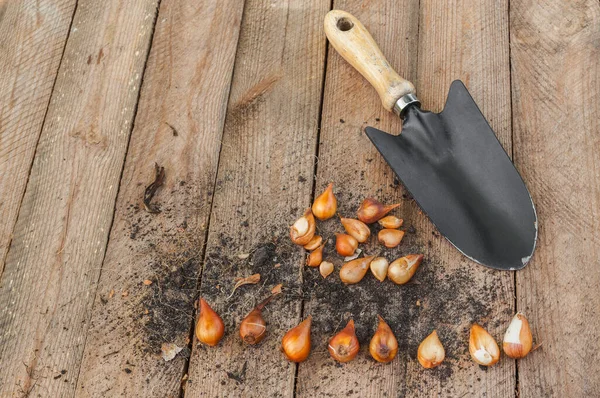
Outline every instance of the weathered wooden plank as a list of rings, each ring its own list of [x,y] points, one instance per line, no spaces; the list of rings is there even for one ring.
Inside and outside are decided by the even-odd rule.
[[[589,0],[564,2],[515,0],[511,2],[511,32],[514,132],[515,136],[514,158],[530,188],[539,216],[539,241],[533,260],[524,271],[517,273],[517,307],[529,317],[535,339],[543,346],[518,363],[519,397],[555,396],[560,397],[585,397],[600,396],[600,368],[597,351],[600,331],[598,286],[600,282],[600,185],[598,166],[600,162],[600,107],[598,100],[600,93],[600,2]]]
[[[0,357],[2,361],[0,372],[0,396],[72,396],[74,391],[96,286],[112,220],[116,195],[143,72],[154,24],[157,2],[153,0],[126,4],[118,0],[110,1],[80,0],[77,9],[38,146],[8,255],[0,289]]]
[[[53,86],[55,81],[72,18],[76,0],[48,1],[21,0],[23,1],[0,1],[0,91],[0,190],[0,274],[1,274],[22,199]]]
[[[369,275],[357,285],[343,287],[336,272],[325,284],[317,273],[305,272],[306,288],[312,287],[312,298],[305,304],[305,314],[313,314],[314,320],[315,351],[307,363],[299,365],[298,396],[332,395],[361,396],[512,396],[514,392],[514,362],[505,359],[497,366],[485,371],[470,361],[468,350],[468,329],[472,321],[483,323],[499,339],[513,309],[513,274],[488,270],[465,259],[440,235],[395,180],[392,172],[362,131],[367,124],[392,132],[400,130],[400,120],[384,111],[374,90],[334,51],[329,51],[316,188],[318,192],[330,181],[336,182],[340,214],[352,217],[364,197],[374,196],[388,203],[400,201],[404,204],[396,213],[405,220],[405,229],[409,231],[399,248],[386,251],[389,261],[412,252],[423,252],[426,258],[411,284],[398,287],[389,281],[381,283]],[[454,1],[449,4],[423,0],[419,9],[416,2],[372,1],[366,8],[347,1],[335,1],[335,8],[346,10],[357,16],[370,31],[392,64],[403,75],[415,83],[424,107],[439,111],[443,106],[452,79],[463,78],[510,153],[510,104],[507,3],[495,1]],[[326,350],[327,341],[350,316],[354,317],[362,347],[358,357],[351,363],[340,366],[332,360]],[[381,314],[395,331],[400,345],[398,358],[388,365],[376,364],[369,356],[368,343],[376,327],[376,314]],[[423,370],[415,358],[418,345],[433,329],[437,329],[446,348],[447,362],[435,370]],[[368,254],[380,251],[374,228],[371,242],[363,248]],[[323,227],[326,235],[343,230],[337,221]],[[343,261],[330,248],[330,257],[336,260],[336,271]]]
[[[400,288],[378,282],[369,274],[358,285],[344,286],[338,276],[343,260],[336,254],[333,244],[326,248],[325,257],[335,263],[335,272],[324,281],[316,269],[305,270],[305,289],[310,298],[305,304],[303,316],[313,315],[313,352],[307,362],[300,364],[298,374],[297,397],[327,396],[402,396],[406,375],[405,369],[407,358],[406,341],[410,307],[407,301],[399,312],[395,307],[401,303]],[[363,132],[364,127],[369,124],[387,131],[397,131],[402,127],[399,119],[385,111],[375,90],[330,46],[328,56],[317,171],[316,194],[320,193],[325,185],[333,180],[338,201],[338,212],[345,217],[354,217],[361,200],[367,196],[374,196],[391,203],[402,199],[402,192],[394,183],[393,174]],[[409,50],[417,50],[419,4],[413,1],[373,1],[366,6],[350,1],[334,1],[334,8],[347,11],[357,17],[370,32],[391,64],[404,77],[416,83],[417,56]],[[368,343],[379,312],[396,332],[401,347],[396,360],[387,365],[380,365],[371,359],[368,352]],[[355,321],[361,349],[356,359],[346,365],[340,365],[330,358],[327,348],[328,340],[343,327],[350,315]],[[323,234],[333,242],[335,232],[344,232],[337,218],[320,224]],[[375,253],[378,249],[376,233],[372,233],[370,243],[360,247],[368,254]],[[395,213],[414,224],[413,209],[403,206]],[[410,246],[417,245],[413,236],[406,236]]]
[[[442,4],[433,0],[421,1],[418,91],[425,107],[438,111],[443,108],[450,83],[456,79],[462,79],[509,155],[512,151],[509,46],[508,0],[456,0]],[[440,275],[448,274],[443,283],[450,287],[460,286],[463,276],[470,282],[458,293],[458,301],[451,305],[456,314],[450,321],[453,336],[448,338],[451,376],[447,379],[433,372],[424,372],[416,361],[411,361],[408,371],[412,374],[408,390],[423,389],[422,395],[475,396],[513,397],[515,389],[515,362],[504,356],[498,364],[486,370],[473,363],[468,352],[469,327],[473,321],[481,324],[500,342],[514,311],[514,274],[486,268],[467,260],[444,239],[431,249],[431,256],[439,258],[434,271]],[[430,318],[432,327],[440,320]],[[427,388],[422,387],[425,381]]]
[[[189,358],[188,339],[194,315],[194,303],[208,218],[210,211],[226,108],[244,2],[230,0],[225,2],[216,0],[190,1],[162,0],[156,28],[118,198],[115,218],[99,284],[78,384],[77,395],[89,397],[112,396],[166,397],[179,395],[184,368]],[[148,213],[142,204],[144,189],[154,178],[154,162],[165,168],[166,180],[154,199],[162,211],[158,214]],[[172,343],[185,349],[169,363],[160,357],[162,343]],[[143,280],[150,280],[152,285],[144,285]]]
[[[289,223],[310,204],[325,53],[325,37],[322,30],[322,20],[330,5],[328,0],[293,0],[274,2],[263,0],[248,0],[246,4],[223,139],[222,149],[200,293],[223,318],[226,325],[226,335],[218,347],[208,348],[194,344],[186,392],[187,397],[224,396],[264,397],[269,396],[293,396],[295,365],[285,359],[279,349],[282,334],[300,320],[300,300],[298,296],[304,259],[302,251],[289,242]],[[271,287],[279,283],[284,283],[286,295],[271,303],[263,314],[272,332],[256,347],[244,346],[238,334],[239,323],[259,299],[267,295]],[[235,276],[246,276],[259,272],[262,276],[261,284],[242,287],[229,299]]]

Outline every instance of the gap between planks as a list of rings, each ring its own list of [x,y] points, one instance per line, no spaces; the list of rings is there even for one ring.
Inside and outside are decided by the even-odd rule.
[[[266,262],[258,264],[241,263],[233,258],[234,252],[220,254],[219,232],[231,239],[240,250],[252,250],[256,245],[269,247],[275,238],[285,243],[285,248],[278,245],[276,255],[279,261],[287,261],[294,268],[284,268],[263,274],[266,281],[289,283],[294,290],[301,282],[300,251],[290,246],[287,225],[275,224],[277,219],[288,219],[291,208],[306,207],[312,194],[312,182],[305,184],[314,174],[314,154],[321,94],[325,41],[322,32],[322,18],[330,8],[330,0],[320,1],[308,3],[290,1],[288,6],[282,3],[278,9],[266,1],[247,2],[245,22],[241,35],[241,52],[233,84],[219,168],[218,184],[223,181],[222,188],[214,202],[204,269],[201,283],[202,297],[217,299],[217,311],[221,305],[229,311],[226,322],[233,331],[253,295],[249,288],[234,302],[225,303],[220,297],[218,283],[224,275],[217,269],[230,266],[233,272],[257,272],[257,267],[270,267]],[[226,334],[221,343],[221,350],[233,350],[236,361],[218,357],[213,351],[197,349],[191,361],[189,376],[193,380],[203,379],[204,387],[195,388],[197,395],[208,390],[253,393],[261,391],[256,384],[266,382],[270,372],[277,391],[284,391],[285,396],[292,396],[296,366],[286,361],[279,353],[279,337],[274,336],[263,343],[259,354],[243,348],[235,335]],[[275,312],[269,323],[281,322],[279,330],[286,330],[300,318],[301,301],[290,295],[284,305],[293,310],[293,316],[283,316],[281,311]],[[250,365],[245,384],[236,385],[225,378],[223,370],[235,370],[246,358],[250,362],[262,357],[260,373]],[[256,183],[257,179],[270,188],[269,205],[251,198],[260,196],[262,189],[242,188],[241,181]],[[251,217],[251,229],[238,229],[232,218],[236,209],[243,211],[243,217]],[[286,109],[285,104],[297,112],[297,117],[287,114],[283,120],[273,116]],[[304,139],[289,140],[289,132],[302,131]],[[285,176],[272,173],[269,181],[269,168],[283,168]],[[270,84],[275,74],[282,79],[280,84]],[[241,154],[251,157],[242,163],[236,160]],[[300,62],[293,62],[299,53],[306,55]],[[210,366],[221,366],[221,372],[212,372]],[[264,360],[282,370],[276,373]],[[278,256],[282,250],[290,254],[290,258]],[[268,161],[264,158],[263,146],[268,151]],[[195,392],[189,387],[186,392],[188,397]],[[295,181],[299,174],[307,179]],[[288,87],[297,95],[290,96]],[[289,194],[300,191],[301,195]],[[231,179],[229,173],[236,173]]]
[[[513,83],[512,57],[511,36],[511,18],[510,14],[511,0],[507,0],[507,5],[508,37],[507,36],[508,46],[509,79],[509,92],[510,98],[509,105],[511,137],[511,152],[510,157],[514,165],[515,161],[514,155],[515,153],[515,133],[514,124],[513,101]],[[513,272],[513,286],[514,297],[513,312],[518,313],[518,293],[517,272]],[[519,385],[519,361],[515,359],[515,398],[519,398],[520,394]]]
[[[155,358],[162,342],[174,342],[180,347],[186,347],[195,311],[192,306],[200,271],[203,229],[206,225],[220,142],[222,117],[227,100],[243,7],[242,3],[229,2],[229,6],[235,5],[234,23],[217,1],[205,1],[199,4],[194,1],[179,2],[162,1],[145,74],[136,120],[122,177],[115,218],[105,259],[88,340],[96,339],[96,344],[86,346],[77,391],[78,395],[96,396],[110,389],[111,393],[127,395],[132,392],[148,396],[155,394],[177,396],[181,395],[181,380],[188,361],[184,352],[171,362]],[[140,186],[150,178],[147,172],[155,161],[164,166],[168,174],[159,200],[163,211],[162,216],[150,215],[134,205],[140,201],[140,191],[133,182]],[[128,291],[130,300],[102,300],[121,288]],[[148,276],[156,282],[147,290],[136,276]],[[166,319],[164,310],[177,310],[177,319]],[[106,378],[97,377],[97,367],[104,367]],[[137,314],[147,314],[149,308],[151,315],[144,317],[139,325]],[[168,303],[170,293],[179,302]],[[122,368],[129,363],[136,366],[133,370]],[[198,239],[187,239],[190,230]],[[205,39],[209,35],[217,38],[211,43]],[[152,319],[158,319],[158,324],[146,325]],[[169,124],[176,127],[178,133],[168,129]],[[162,320],[175,326],[171,329],[163,324]],[[185,287],[181,286],[180,278],[186,279]],[[141,328],[146,333],[132,335]],[[122,269],[113,275],[111,271],[116,268]],[[215,116],[207,119],[205,111]]]
[[[200,268],[196,285],[196,294],[200,295],[200,290],[203,270],[204,268],[207,244],[210,227],[214,201],[214,195],[211,201],[204,235],[203,246],[201,250],[200,261]],[[235,74],[237,63],[237,57],[239,50],[239,34],[236,48],[234,55],[233,70],[230,77],[228,97],[226,103],[228,108],[231,98],[231,87]],[[191,354],[196,339],[195,334],[196,314],[192,314],[192,321],[190,327],[188,349]],[[222,139],[219,148],[219,155],[218,153],[216,168],[217,172],[215,172],[212,187],[214,192],[217,183],[218,175],[218,171],[221,159],[222,143]],[[188,372],[192,356],[190,354],[185,362],[182,373],[182,380]],[[242,0],[243,4],[242,15],[240,19],[240,28],[243,27],[246,9],[246,0]],[[185,390],[184,383],[181,383],[179,394],[179,398],[184,398],[185,394]],[[221,127],[221,137],[223,137],[223,131],[225,127],[225,123],[223,123]]]
[[[487,108],[491,108],[493,114],[499,116],[503,120],[495,123],[500,123],[501,130],[496,130],[500,133],[505,131],[506,126],[510,124],[507,115],[506,111],[509,106],[503,107],[504,102],[497,102],[495,94],[502,92],[503,85],[491,86],[487,85],[487,80],[484,75],[487,68],[482,68],[488,65],[497,67],[503,74],[508,70],[504,67],[509,64],[502,62],[497,64],[492,62],[491,59],[479,59],[479,63],[477,63],[473,66],[469,66],[469,56],[477,59],[474,54],[467,51],[465,55],[461,58],[460,54],[454,56],[454,58],[449,58],[445,61],[443,56],[436,58],[429,55],[427,49],[431,50],[435,46],[442,46],[444,43],[436,44],[437,36],[433,36],[437,30],[439,35],[439,31],[443,30],[438,27],[437,29],[426,31],[427,25],[425,25],[421,28],[422,23],[428,22],[426,18],[428,13],[431,15],[440,15],[441,9],[437,7],[434,7],[433,2],[426,2],[420,1],[418,7],[415,3],[414,8],[419,11],[413,13],[419,15],[418,19],[419,23],[414,25],[414,29],[418,31],[417,36],[418,45],[415,47],[420,49],[423,52],[422,57],[417,58],[420,61],[425,61],[429,60],[433,62],[422,62],[422,71],[419,71],[419,66],[413,64],[409,66],[416,68],[407,72],[417,75],[419,76],[406,76],[415,81],[421,81],[420,88],[423,92],[425,102],[432,102],[438,106],[443,105],[443,102],[441,105],[441,95],[445,95],[440,89],[440,83],[444,81],[444,79],[456,78],[461,75],[473,74],[477,80],[480,91],[482,83],[484,83],[483,93],[488,95],[486,97],[487,101],[483,101],[488,103]],[[458,13],[458,17],[449,15],[447,24],[456,23],[458,26],[457,31],[452,31],[449,36],[442,37],[448,41],[453,40],[450,44],[453,46],[457,46],[459,51],[455,52],[460,53],[461,46],[469,46],[468,40],[470,36],[465,36],[463,31],[459,30],[461,29],[460,21],[463,14]],[[436,247],[433,253],[445,258],[441,263],[443,265],[450,265],[455,262],[458,257],[457,254],[453,248],[447,249],[448,244],[444,239],[440,244],[436,243]],[[510,361],[507,365],[508,372],[504,375],[490,376],[481,379],[487,379],[491,387],[496,386],[501,387],[501,384],[496,381],[510,380],[509,384],[512,384],[514,380],[514,376],[510,370]],[[472,388],[468,384],[466,378],[477,372],[477,370],[472,368],[470,361],[467,365],[467,370],[463,372],[463,380],[465,383],[461,384],[460,376],[455,382],[454,389],[455,387],[457,394],[462,389]],[[500,19],[503,22],[499,29],[489,30],[485,33],[483,33],[483,39],[491,39],[498,33],[502,33],[501,29],[506,27],[506,23]],[[507,292],[512,290],[515,282],[507,274],[504,279],[498,276],[490,276],[488,277],[501,279],[506,282],[505,286]],[[414,361],[409,360],[406,357],[407,362],[410,366],[410,370],[405,370],[404,373],[412,373],[413,378],[422,373],[418,371],[418,365],[413,365]],[[506,50],[506,46],[492,45],[490,49],[501,56],[501,61],[508,60],[502,50]],[[500,301],[488,300],[483,300],[482,303],[488,305],[491,312],[495,312],[497,308],[501,308]],[[332,175],[341,174],[343,177],[343,173],[330,170],[330,173],[321,173],[322,177],[320,183],[326,183],[325,179],[331,180],[330,179]],[[334,123],[341,114],[338,115],[338,113],[333,113],[329,116],[333,119],[329,121],[331,129],[339,130],[339,126]],[[481,284],[483,284],[483,279],[490,273],[478,268],[474,269],[477,278],[481,278]],[[471,14],[465,13],[464,16],[470,16],[471,20],[466,20],[464,23],[473,22],[482,24],[481,19],[477,19],[478,14]],[[438,70],[431,66],[426,65],[436,61],[444,74],[440,76],[436,74]],[[473,11],[485,12],[489,15],[498,15],[490,12],[495,9],[491,6],[488,8],[483,8]],[[418,222],[418,220],[424,218],[421,216],[417,216],[416,208],[415,211],[411,211],[410,218],[413,218],[412,222]],[[486,388],[485,380],[484,381],[475,386],[471,392],[473,392],[477,389],[481,389]],[[427,221],[421,225],[423,231],[429,232],[430,227],[430,223]],[[299,381],[299,386],[296,390],[306,394],[308,390],[301,391],[307,387],[302,386],[302,378]],[[409,382],[407,385],[409,389],[415,389],[419,377],[412,381],[413,385]],[[506,301],[507,307],[511,310],[513,305],[512,294]],[[504,393],[511,396],[514,394],[513,388],[504,388]],[[458,8],[463,7],[468,8],[471,3],[469,2],[462,2],[456,6]],[[367,194],[372,194],[378,187],[374,185],[365,192]],[[382,176],[389,172],[389,167],[384,164],[385,169],[381,172],[383,181],[386,181]],[[327,169],[326,165],[324,165],[321,158],[319,166],[319,170],[323,171]],[[461,60],[465,61],[465,67],[460,66],[452,68],[452,65],[461,65]],[[511,142],[511,137],[504,134],[505,140],[508,141],[509,146]],[[346,64],[338,65],[346,74]],[[349,183],[353,180],[353,176],[346,176],[347,181],[345,182]],[[356,124],[360,124],[364,120],[357,116]],[[501,15],[505,10],[505,6],[500,10],[495,10]],[[428,84],[428,80],[437,80],[436,84]],[[444,27],[444,19],[443,18],[438,26]],[[327,135],[329,139],[333,140],[331,131]],[[466,263],[464,268],[474,266],[470,263]],[[478,320],[476,319],[464,319],[464,322]],[[389,54],[392,57],[399,54],[393,52]],[[334,64],[328,64],[328,68],[333,70],[332,65]],[[351,76],[356,76],[358,79],[362,79],[356,73]],[[377,4],[370,3],[373,7],[377,7]],[[495,90],[485,89],[488,87],[492,87]],[[371,87],[365,87],[364,90],[369,90]],[[466,358],[466,356],[461,355],[460,359]],[[348,119],[346,120],[345,129],[348,124]],[[382,5],[386,5],[387,3],[381,1]],[[332,58],[332,53],[330,53],[328,58]],[[334,154],[329,154],[329,157],[334,157]],[[493,40],[484,40],[484,42],[490,41],[493,42]],[[406,71],[400,70],[401,74]],[[344,4],[347,6],[351,6],[351,4]],[[380,32],[381,37],[385,35]],[[377,21],[376,16],[373,21]],[[357,87],[352,87],[353,91]],[[465,296],[465,300],[470,298]],[[501,37],[505,38],[504,33]],[[384,46],[385,47],[386,42],[383,42]],[[448,50],[444,50],[440,52],[445,52]],[[339,184],[341,181],[335,181]],[[330,84],[329,80],[326,85]],[[422,17],[424,21],[420,21]],[[452,36],[456,36],[454,40]],[[419,48],[423,45],[423,49]],[[395,60],[397,64],[399,60]],[[335,88],[339,90],[339,86]],[[360,113],[364,113],[364,111],[360,111]],[[428,381],[427,376],[425,381]],[[328,359],[324,360],[325,361],[329,361]],[[450,25],[452,28],[454,25]],[[385,32],[389,32],[389,29]],[[427,239],[425,236],[425,242]],[[460,261],[462,262],[462,256]],[[363,324],[363,330],[365,327]],[[328,364],[328,362],[322,362]],[[302,367],[300,367],[302,373]],[[316,386],[316,384],[310,387]],[[315,390],[309,390],[313,392]],[[414,39],[415,35],[412,36]],[[339,101],[339,96],[337,98]],[[356,389],[354,391],[356,394]]]
[[[35,145],[34,151],[27,169],[27,174],[26,179],[15,213],[16,215],[10,229],[9,239],[6,245],[6,248],[0,261],[0,282],[4,273],[5,263],[12,243],[14,230],[18,219],[27,185],[29,184],[29,180],[35,157],[36,158],[39,141],[46,122],[48,111],[52,97],[58,77],[58,73],[61,67],[65,53],[66,46],[70,36],[73,22],[79,1],[75,0],[75,2],[69,22],[68,30],[62,48],[60,59],[57,66],[52,84],[52,87],[49,93],[47,102],[44,108],[44,114],[41,125],[37,133],[37,139]],[[8,4],[4,4],[5,8]]]
[[[73,374],[77,374],[79,366],[77,352],[82,346],[87,328],[85,318],[79,323],[77,318],[73,319],[66,312],[64,317],[55,316],[55,310],[61,310],[65,305],[70,305],[75,301],[79,302],[78,306],[87,305],[75,314],[79,318],[87,317],[87,310],[91,309],[91,305],[87,306],[88,300],[79,294],[86,291],[90,296],[94,296],[94,276],[84,283],[91,288],[79,292],[68,288],[73,279],[69,280],[70,274],[63,278],[65,270],[72,271],[75,277],[87,277],[86,272],[92,271],[100,273],[103,255],[96,259],[91,258],[88,264],[89,268],[81,267],[67,267],[68,262],[80,260],[88,260],[86,253],[97,256],[98,250],[105,250],[106,242],[101,234],[107,233],[113,216],[103,217],[99,215],[91,223],[102,223],[95,228],[87,226],[91,235],[99,235],[96,250],[84,249],[77,252],[81,247],[77,244],[84,241],[77,229],[69,225],[69,219],[72,209],[85,215],[91,214],[75,199],[74,191],[80,187],[77,183],[81,182],[82,190],[88,189],[105,188],[99,192],[109,195],[118,189],[119,179],[119,161],[122,161],[122,155],[110,156],[112,152],[107,152],[107,167],[97,172],[108,171],[113,178],[106,180],[115,184],[104,187],[100,184],[109,184],[102,179],[98,179],[98,184],[94,185],[94,179],[76,181],[78,173],[70,179],[66,177],[55,186],[44,184],[48,173],[59,172],[73,172],[73,166],[61,163],[60,159],[53,160],[49,167],[44,167],[42,162],[47,161],[60,149],[59,145],[66,142],[74,148],[73,162],[81,163],[85,167],[93,162],[94,157],[86,157],[75,150],[83,148],[85,144],[78,141],[70,141],[66,134],[59,134],[69,128],[69,120],[59,123],[61,114],[59,113],[55,123],[45,124],[37,145],[41,148],[37,154],[30,172],[30,180],[22,200],[20,214],[15,228],[21,228],[19,239],[12,242],[7,261],[16,258],[5,271],[2,279],[9,279],[11,273],[28,276],[29,280],[24,281],[25,277],[21,278],[14,287],[16,294],[11,294],[12,288],[8,287],[2,294],[2,299],[8,305],[2,310],[10,312],[12,306],[23,315],[23,319],[20,324],[13,322],[14,318],[7,322],[7,340],[2,348],[6,351],[5,363],[6,367],[2,370],[7,374],[6,384],[0,385],[0,389],[22,389],[29,393],[34,388],[49,388],[47,378],[37,372],[51,372],[56,371],[58,365],[64,366]],[[97,78],[97,74],[104,72],[111,73],[122,70],[143,73],[143,58],[136,60],[132,57],[122,57],[114,58],[108,63],[92,70],[86,77],[87,69],[81,75],[81,68],[86,68],[85,61],[81,54],[72,50],[81,48],[83,43],[90,45],[86,40],[90,39],[91,45],[104,38],[96,31],[107,27],[95,18],[88,24],[81,20],[90,14],[94,16],[107,17],[107,13],[114,11],[110,3],[107,8],[97,7],[92,3],[85,2],[89,8],[85,8],[79,3],[70,23],[71,27],[79,23],[83,26],[78,37],[69,36],[61,55],[64,59],[57,74],[61,79],[54,82],[50,105],[46,110],[48,120],[52,121],[53,112],[60,112],[62,101],[68,104],[70,121],[80,116],[77,121],[87,126],[83,117],[89,116],[90,110],[75,91],[77,83],[93,85],[92,90],[100,85],[113,83],[102,76]],[[45,194],[52,195],[52,200],[56,197],[59,202],[63,197],[68,199],[66,206],[59,206],[66,213],[60,222],[53,224],[53,218],[58,218],[61,214],[53,212],[43,212],[41,208],[36,209],[36,202],[39,196]],[[113,90],[115,101],[105,108],[99,105],[98,110],[114,111],[120,100],[131,107],[132,112],[138,98],[137,93],[130,92],[138,89],[139,85],[130,90]],[[125,41],[124,46],[117,48],[124,51],[131,50],[127,55],[132,55],[135,49],[143,50],[147,48],[150,35],[141,35],[139,41]],[[66,336],[56,336],[52,329],[68,331],[67,325],[72,326],[69,334],[76,332],[77,328],[81,328],[82,333],[77,340],[81,337],[81,342],[74,342]],[[28,250],[28,238],[35,237],[35,233],[42,233],[46,235],[40,242],[38,255],[32,250]],[[36,305],[35,299],[41,300],[39,293],[48,293],[49,290],[50,300],[41,302],[40,306],[46,306],[46,312],[38,312],[30,308]],[[74,260],[62,258],[65,241],[71,245],[70,235],[74,235],[73,239],[75,247],[74,253],[65,253],[65,255],[73,255]],[[75,386],[72,378],[69,384],[63,383],[53,385],[50,389],[67,390]],[[48,230],[53,225],[60,227],[62,222],[62,232],[46,238]],[[105,206],[97,208],[98,213],[102,210],[109,214],[115,208],[109,199]],[[34,352],[30,367],[26,364],[26,369],[22,371],[22,364],[24,357],[29,356],[30,351]],[[127,136],[114,146],[124,153],[127,148]],[[47,258],[50,263],[54,254],[58,257],[50,269],[40,269]],[[108,121],[108,126],[101,124],[101,128],[107,128],[112,134],[116,131],[113,119]],[[32,223],[27,223],[27,217],[33,217],[33,221],[41,220],[41,226],[35,229]],[[61,298],[68,299],[60,290],[64,287],[65,293],[74,296],[69,300],[61,304]],[[96,199],[102,204],[101,199],[102,195],[89,196],[92,205]],[[102,150],[107,147],[102,145],[98,147],[85,146],[86,150],[92,151],[96,148]],[[61,87],[68,90],[66,99],[62,100],[65,95],[60,95]],[[127,126],[120,131],[119,135],[123,135],[131,129]],[[129,9],[135,18],[141,15],[135,13],[138,8]],[[35,277],[38,275],[44,275],[44,271],[48,272],[48,279]],[[129,124],[132,120],[127,115],[123,123]],[[54,357],[52,366],[50,360],[44,365],[43,360]],[[55,195],[59,188],[66,192],[62,192],[63,196]],[[86,143],[94,145],[99,143],[90,141],[86,136]],[[24,302],[23,297],[27,299],[26,295],[30,295],[30,302]],[[21,264],[20,255],[25,258],[25,265]],[[57,348],[58,354],[53,357],[53,348]],[[48,333],[54,334],[53,338],[46,339]],[[74,69],[68,71],[69,60]],[[147,10],[149,15],[156,15],[152,10]],[[18,331],[10,335],[11,327]],[[58,283],[52,283],[51,277],[56,278]],[[73,342],[78,350],[72,352]],[[45,349],[39,353],[35,348],[37,347]],[[89,246],[94,239],[84,242]],[[44,206],[53,206],[47,200]],[[73,104],[77,104],[78,108],[73,110]],[[74,27],[69,32],[74,32],[78,29]],[[30,317],[34,322],[28,321],[26,317]],[[51,221],[45,220],[46,214]],[[101,48],[98,57],[103,53]],[[37,260],[36,256],[44,256]],[[9,342],[14,338],[13,345]],[[81,110],[81,116],[76,112]],[[38,283],[40,290],[36,291]],[[112,138],[115,135],[106,135]],[[44,322],[48,325],[39,325]],[[83,196],[83,201],[88,197]],[[9,293],[11,298],[6,298]],[[84,229],[83,233],[89,232]],[[32,340],[31,344],[26,343]],[[123,36],[118,39],[123,40]]]
[[[310,199],[310,203],[312,204],[315,198],[316,194],[317,175],[320,143],[321,136],[322,118],[325,95],[325,90],[326,76],[328,61],[330,45],[329,41],[326,39],[323,65],[322,78],[321,93],[317,126],[317,131],[314,160],[314,164],[312,180],[312,191]],[[293,396],[297,397],[297,384],[299,373],[299,364],[296,362],[295,367],[293,387]],[[305,311],[305,298],[302,296],[300,307],[300,316],[299,323],[303,320],[305,316],[304,309]],[[306,267],[302,267],[301,278],[302,284],[304,280],[304,274]],[[333,10],[334,4],[334,0],[330,0],[329,10]]]
[[[108,234],[101,263],[101,267],[95,283],[96,290],[94,292],[94,298],[92,302],[95,302],[98,294],[99,283],[104,267],[104,262],[109,244],[116,215],[116,205],[121,189],[123,174],[131,140],[131,135],[134,130],[143,84],[144,86],[144,79],[152,47],[156,26],[158,19],[160,7],[162,0],[157,0],[157,4],[156,7],[157,11],[154,15],[154,19],[152,23],[152,28],[149,40],[143,67],[140,74],[140,82],[132,116],[132,122],[129,130],[127,142],[122,164],[116,193],[114,197],[113,211],[111,221],[108,230]],[[75,379],[75,386],[78,386],[79,378],[81,371],[81,361],[80,364],[77,375]],[[84,345],[83,352],[85,352],[85,348],[87,345],[87,340],[88,334],[86,333],[84,338],[83,347]]]

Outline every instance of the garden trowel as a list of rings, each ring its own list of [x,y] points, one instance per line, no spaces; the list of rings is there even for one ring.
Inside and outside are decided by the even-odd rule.
[[[459,80],[452,82],[444,110],[438,113],[422,110],[413,85],[401,77],[393,70],[364,26],[351,14],[335,9],[325,16],[325,32],[330,42],[339,54],[365,77],[378,92],[385,108],[398,114],[404,121],[401,135],[392,135],[371,127],[366,127],[366,133],[422,209],[445,237],[460,251],[472,260],[489,267],[504,270],[518,270],[526,265],[534,252],[537,236],[537,217],[530,195],[522,179],[463,83]]]

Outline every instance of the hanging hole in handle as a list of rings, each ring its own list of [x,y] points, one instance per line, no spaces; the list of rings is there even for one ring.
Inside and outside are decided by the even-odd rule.
[[[351,30],[354,26],[353,22],[350,20],[344,17],[338,19],[337,24],[338,29],[343,32]]]

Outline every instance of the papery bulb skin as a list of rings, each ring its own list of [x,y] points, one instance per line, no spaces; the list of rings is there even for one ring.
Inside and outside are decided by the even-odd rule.
[[[311,267],[316,267],[320,265],[322,261],[325,243],[324,243],[312,252],[309,255],[307,259],[307,265]]]
[[[388,278],[397,284],[401,285],[406,283],[413,277],[417,270],[423,259],[423,255],[421,254],[418,255],[412,254],[400,258],[394,261],[389,265],[388,270]]]
[[[200,342],[210,346],[216,346],[224,335],[224,324],[221,318],[208,304],[202,297],[200,300],[200,313],[195,330],[196,336]]]
[[[393,332],[387,323],[383,319],[382,317],[378,315],[379,322],[377,331],[375,333],[370,342],[369,349],[371,355],[377,362],[386,363],[392,361],[396,356],[398,349],[398,344]]]
[[[469,347],[469,351],[474,362],[483,366],[491,366],[498,362],[500,355],[500,350],[494,338],[482,327],[474,322],[471,328],[470,332]]]
[[[532,349],[533,340],[531,331],[528,320],[523,313],[518,312],[513,318],[505,334],[503,341],[503,349],[506,355],[514,359],[519,359],[525,357]]]
[[[438,366],[442,363],[445,358],[445,351],[443,346],[439,338],[436,329],[431,334],[424,339],[419,346],[417,356],[419,363],[425,368],[429,369],[434,368]]]
[[[333,192],[333,183],[330,183],[324,192],[316,198],[312,206],[312,211],[315,217],[316,217],[320,220],[326,220],[332,217],[336,214],[337,208],[337,200]]]
[[[293,243],[302,246],[307,245],[311,241],[314,236],[316,228],[316,222],[310,208],[305,211],[305,212],[290,228],[290,237]]]
[[[243,320],[240,325],[240,336],[245,343],[252,345],[257,344],[262,341],[266,334],[266,323],[262,316],[262,312],[259,308],[255,308]]]
[[[334,271],[334,267],[333,263],[326,261],[322,261],[319,267],[319,270],[323,278],[326,278]]]
[[[262,341],[266,334],[267,330],[266,323],[262,315],[262,311],[267,304],[281,292],[281,285],[277,285],[272,291],[271,295],[269,296],[256,306],[242,321],[240,325],[240,336],[245,343],[252,345],[257,344]]]
[[[363,243],[367,241],[370,235],[370,229],[366,224],[359,220],[348,218],[340,218],[340,222],[341,222],[348,235],[349,235],[356,239],[359,243]]]
[[[386,278],[389,266],[388,260],[384,257],[377,257],[370,263],[370,267],[371,271],[377,280],[378,279],[382,283]]]
[[[378,221],[386,215],[392,210],[400,206],[400,203],[395,204],[391,205],[384,205],[380,202],[375,199],[371,198],[366,198],[362,203],[357,213],[358,219],[363,222],[367,224],[371,224]]]
[[[358,241],[353,237],[349,235],[345,234],[338,233],[336,236],[336,250],[340,255],[345,257],[353,255],[356,250],[358,246]]]
[[[383,228],[390,229],[395,229],[400,228],[403,224],[403,219],[401,219],[393,215],[388,215],[377,221]]]
[[[321,245],[323,240],[321,236],[315,234],[308,244],[304,245],[304,249],[311,251],[316,249]]]
[[[310,315],[297,326],[289,330],[284,336],[282,340],[282,349],[288,360],[298,363],[307,359],[311,350],[311,338],[310,333],[312,318]]]
[[[339,362],[345,363],[350,361],[355,358],[359,350],[359,342],[355,333],[354,321],[351,318],[346,327],[329,340],[328,351],[332,357]]]
[[[394,229],[382,229],[378,234],[378,241],[388,248],[394,248],[398,246],[401,242],[404,236],[405,232],[400,230]]]
[[[348,262],[343,265],[340,271],[340,278],[344,283],[349,284],[353,284],[357,283],[364,278],[369,268],[370,263],[376,256],[369,256],[367,257],[359,258]]]

